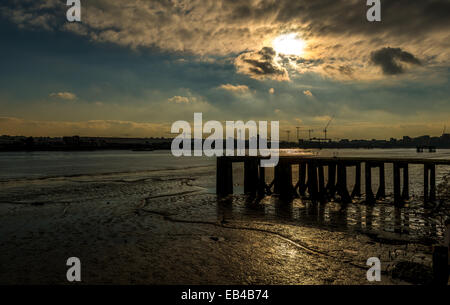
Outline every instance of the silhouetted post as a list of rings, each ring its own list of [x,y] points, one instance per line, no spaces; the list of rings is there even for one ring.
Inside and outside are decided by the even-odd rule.
[[[334,198],[334,197],[336,190],[336,163],[328,163],[328,176],[327,189],[329,198]]]
[[[435,164],[430,164],[430,193],[429,198],[431,202],[435,201],[436,199],[436,175],[435,171],[436,167]]]
[[[281,176],[281,166],[280,162],[275,166],[274,171],[274,193],[276,194],[280,194]]]
[[[449,251],[447,247],[443,246],[435,245],[433,248],[433,253],[432,258],[433,264],[433,285],[447,286],[448,281],[449,277]]]
[[[265,168],[261,166],[259,166],[259,171],[258,188],[258,195],[259,197],[263,197],[265,194],[266,183],[265,182]]]
[[[424,201],[425,203],[428,202],[429,190],[429,166],[428,164],[424,164]]]
[[[293,195],[294,195],[292,183],[292,167],[290,163],[280,162],[279,177],[279,194],[281,199],[288,200],[292,199]]]
[[[307,187],[306,182],[306,172],[307,164],[303,162],[304,163],[299,164],[299,180],[298,184],[299,188],[299,193],[301,196],[305,196],[305,192]]]
[[[380,199],[385,198],[385,167],[384,163],[381,163],[378,165],[379,169],[379,188],[377,192],[376,199]]]
[[[308,166],[308,183],[307,181],[308,187],[308,192],[312,201],[317,201],[318,197],[318,191],[317,170],[316,165],[314,161],[309,161]]]
[[[396,205],[400,205],[402,202],[402,200],[400,192],[400,167],[398,163],[396,161],[393,165],[393,169],[394,195],[394,204]]]
[[[355,166],[355,183],[354,188],[352,192],[352,197],[360,197],[361,195],[361,163],[357,162]]]
[[[255,195],[257,191],[258,187],[258,159],[256,158],[252,158],[244,161],[244,193],[247,194]]]
[[[372,179],[371,170],[372,166],[371,166],[370,162],[365,162],[365,187],[366,199],[366,203],[371,204],[375,203],[375,200],[374,195],[372,189]]]
[[[226,196],[233,193],[233,184],[232,167],[232,163],[228,161],[226,157],[217,157],[216,182],[216,194],[220,196]]]
[[[409,200],[409,166],[407,163],[403,165],[403,184],[402,199],[405,200]]]
[[[338,162],[338,182],[337,184],[338,192],[341,197],[342,202],[344,203],[348,203],[352,202],[352,201],[347,188],[347,175],[346,166],[344,163],[340,162],[339,164]]]
[[[324,178],[324,169],[322,164],[319,164],[318,167],[318,172],[319,180],[318,178],[319,188],[319,196],[321,201],[323,201],[324,200],[326,196]]]

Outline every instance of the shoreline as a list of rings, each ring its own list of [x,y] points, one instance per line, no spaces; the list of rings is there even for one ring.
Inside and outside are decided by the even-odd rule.
[[[85,152],[108,151],[125,151],[142,152],[165,151],[171,151],[170,142],[169,144],[162,147],[149,147],[135,146],[95,148],[91,147],[75,147],[69,148],[65,147],[43,148],[1,148],[0,153],[3,152]],[[413,145],[409,146],[359,146],[313,146],[303,147],[295,144],[289,145],[284,145],[280,142],[280,149],[289,149],[312,150],[325,150],[329,149],[336,150],[366,150],[368,151],[376,149],[385,150],[412,149],[417,149],[418,146]],[[436,150],[443,149],[450,149],[450,145],[443,146],[436,146]],[[421,152],[420,155],[434,154],[437,151],[429,152]]]

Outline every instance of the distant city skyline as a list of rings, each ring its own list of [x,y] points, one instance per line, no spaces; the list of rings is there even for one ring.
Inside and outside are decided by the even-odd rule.
[[[444,0],[428,1],[382,1],[382,22],[368,22],[366,18],[367,1],[268,1],[182,0],[171,3],[163,1],[148,1],[90,0],[83,8],[82,23],[67,23],[65,1],[51,0],[45,2],[4,0],[0,5],[0,66],[0,134],[37,136],[169,137],[170,125],[177,120],[192,121],[193,112],[203,112],[206,120],[280,121],[280,139],[285,138],[288,129],[292,139],[296,138],[296,126],[314,130],[313,137],[323,137],[323,130],[330,118],[335,116],[327,135],[332,139],[388,139],[392,137],[431,135],[440,136],[445,125],[450,126],[450,54],[448,46],[450,35],[449,2]],[[303,130],[300,137],[309,138]]]
[[[157,137],[159,136],[149,137],[125,137],[105,136],[107,137],[99,136],[84,136],[76,135],[54,136],[40,136],[12,135],[2,134],[4,135],[0,135],[0,140],[30,138],[43,139],[60,139],[69,138],[92,139],[122,139],[125,141],[136,139],[137,140],[170,140],[174,139],[176,135],[169,136],[165,136]],[[440,135],[426,135],[414,136],[416,137],[405,135],[398,138],[394,137],[386,138],[366,138],[368,139],[361,138],[357,139],[341,138],[330,138],[326,140],[335,142],[342,141],[405,141],[416,140],[439,139],[443,139],[450,142],[450,133],[444,133]],[[290,138],[289,142],[295,143],[299,141],[315,141],[322,140],[323,143],[325,139],[321,138],[311,137],[312,138],[304,137],[294,137]],[[287,138],[280,137],[279,142],[287,142]],[[210,136],[205,133],[201,139],[205,139]],[[246,136],[246,140],[249,138]],[[193,140],[196,138],[190,138]]]

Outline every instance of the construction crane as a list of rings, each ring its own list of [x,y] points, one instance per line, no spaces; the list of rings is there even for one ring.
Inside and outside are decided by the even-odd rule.
[[[326,126],[323,131],[324,133],[324,140],[327,141],[327,136],[328,128],[333,120],[334,119],[334,115],[329,121],[327,125]]]
[[[301,140],[300,139],[300,133],[303,132],[308,132],[309,136],[309,140],[311,140],[311,135],[313,131],[314,133],[314,130],[310,129],[304,129],[301,127],[296,127],[297,131],[297,141]]]

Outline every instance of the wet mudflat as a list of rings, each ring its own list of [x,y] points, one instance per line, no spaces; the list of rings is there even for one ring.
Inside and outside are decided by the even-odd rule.
[[[282,203],[275,197],[269,196],[258,202],[239,194],[219,200],[214,194],[214,165],[190,169],[163,170],[147,172],[48,178],[44,179],[5,181],[1,183],[0,208],[0,267],[0,283],[66,283],[67,257],[78,256],[82,263],[82,283],[105,284],[369,284],[366,279],[366,260],[370,257],[379,257],[382,262],[383,275],[381,284],[412,283],[427,283],[431,269],[431,245],[442,238],[442,226],[437,216],[423,217],[427,212],[436,215],[447,211],[441,206],[439,210],[429,212],[420,205],[396,209],[388,202],[369,207],[357,202],[345,207],[333,202],[321,205],[298,199],[288,204]],[[395,278],[401,262],[413,262],[422,275],[401,279]]]

